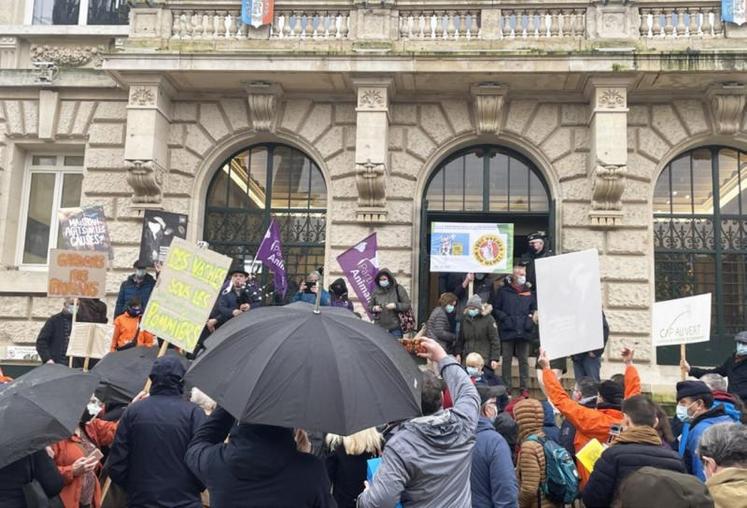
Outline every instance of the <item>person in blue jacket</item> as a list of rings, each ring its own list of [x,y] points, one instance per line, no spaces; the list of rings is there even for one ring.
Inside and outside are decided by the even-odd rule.
[[[315,305],[316,303],[318,291],[322,291],[320,302],[320,306],[327,306],[331,305],[331,297],[329,292],[319,286],[320,275],[318,271],[310,273],[296,294],[293,300],[294,302],[301,301]]]
[[[685,424],[680,438],[679,451],[685,462],[688,472],[696,476],[702,481],[706,480],[703,464],[697,452],[698,446],[703,433],[711,426],[722,423],[732,423],[732,418],[726,414],[723,406],[713,404],[714,398],[712,391],[704,382],[688,380],[677,383],[677,400],[676,417]]]
[[[156,279],[146,272],[147,264],[138,260],[133,265],[135,272],[121,283],[115,307],[114,318],[124,313],[127,307],[127,303],[135,297],[139,298],[143,309],[145,309],[151,294],[155,286]]]

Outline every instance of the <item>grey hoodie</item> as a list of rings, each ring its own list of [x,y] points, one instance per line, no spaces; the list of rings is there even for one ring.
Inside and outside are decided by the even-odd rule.
[[[387,444],[383,454],[381,464],[369,489],[363,492],[358,500],[358,508],[393,508],[400,499],[407,508],[445,507],[454,508],[471,508],[470,474],[471,470],[471,452],[474,444],[479,411],[480,399],[477,391],[466,373],[452,357],[448,356],[438,364],[454,402],[454,407],[428,416],[419,417],[404,423]]]

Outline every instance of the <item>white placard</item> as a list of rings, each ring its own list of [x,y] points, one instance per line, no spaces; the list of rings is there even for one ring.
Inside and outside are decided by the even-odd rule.
[[[110,349],[114,326],[100,323],[75,323],[72,328],[66,353],[66,356],[100,359],[108,353]]]
[[[4,360],[27,361],[41,361],[35,346],[7,346],[5,350]]]
[[[652,323],[652,338],[654,346],[662,346],[706,342],[710,340],[711,315],[711,293],[654,303]]]
[[[540,341],[541,345],[547,352],[550,359],[555,359],[603,348],[604,344],[603,335],[602,306],[599,264],[599,258],[596,249],[592,249],[573,253],[544,258],[540,258],[535,261],[536,270]]]

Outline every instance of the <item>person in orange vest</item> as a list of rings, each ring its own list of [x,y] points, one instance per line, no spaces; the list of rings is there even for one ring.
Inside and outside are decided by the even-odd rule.
[[[155,345],[155,337],[150,333],[140,329],[140,324],[142,313],[142,309],[139,298],[134,297],[128,301],[125,312],[118,316],[114,321],[114,329],[110,351],[114,351],[126,349],[131,347],[142,346],[151,347]]]
[[[625,347],[621,353],[622,358],[625,363],[624,386],[611,380],[603,381],[599,386],[598,404],[596,408],[589,408],[573,400],[564,389],[551,368],[546,351],[540,349],[540,355],[537,362],[542,371],[542,379],[545,393],[550,401],[560,412],[576,429],[574,444],[576,452],[582,449],[591,439],[595,438],[602,443],[607,443],[611,435],[611,427],[622,424],[623,418],[621,406],[623,400],[641,393],[641,387],[639,374],[633,363],[634,350]],[[581,490],[586,485],[591,473],[577,460]]]

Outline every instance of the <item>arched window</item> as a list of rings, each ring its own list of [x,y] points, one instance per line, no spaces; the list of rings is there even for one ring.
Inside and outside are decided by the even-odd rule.
[[[655,283],[657,301],[710,292],[713,296],[711,342],[688,346],[688,356],[699,363],[719,364],[734,347],[733,336],[737,332],[746,328],[747,318],[747,153],[727,147],[710,146],[689,151],[672,160],[664,169],[657,181],[654,198]],[[659,355],[660,363],[676,363],[679,354],[671,348],[661,348]]]
[[[213,249],[235,259],[252,260],[271,218],[275,217],[281,228],[286,267],[291,285],[305,274],[323,265],[326,222],[327,189],[321,170],[312,160],[299,150],[283,144],[262,144],[253,146],[232,156],[221,165],[209,184],[203,236]],[[289,293],[295,290],[291,287]]]

